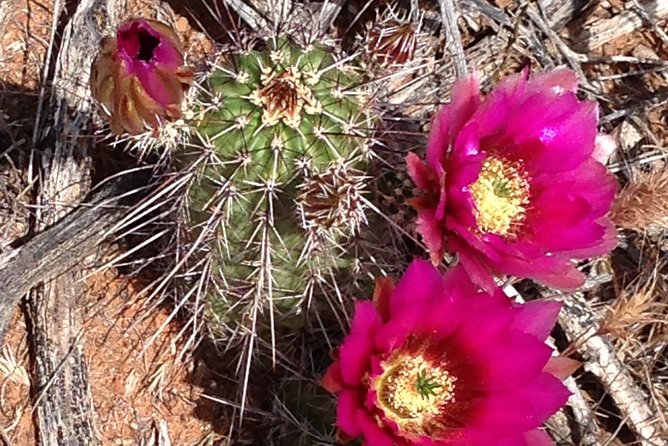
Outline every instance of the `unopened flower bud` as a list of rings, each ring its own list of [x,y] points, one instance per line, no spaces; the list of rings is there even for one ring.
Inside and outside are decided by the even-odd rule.
[[[193,71],[184,65],[181,43],[173,31],[167,26],[159,22],[143,19],[132,19],[120,27],[115,38],[107,37],[101,41],[101,52],[93,63],[91,77],[91,88],[93,97],[101,103],[114,133],[140,134],[148,128],[157,129],[162,121],[181,118],[181,105],[184,95],[193,79]]]

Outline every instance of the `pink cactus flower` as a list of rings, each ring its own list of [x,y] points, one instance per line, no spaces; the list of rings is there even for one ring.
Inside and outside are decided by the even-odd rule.
[[[434,118],[427,148],[426,162],[410,153],[406,160],[409,174],[422,194],[411,202],[418,211],[417,227],[435,263],[440,262],[444,252],[456,253],[467,272],[476,283],[489,290],[494,287],[493,275],[511,275],[531,278],[555,288],[574,289],[583,284],[584,276],[572,263],[572,259],[582,259],[607,253],[616,246],[616,230],[607,216],[616,190],[616,180],[602,164],[614,148],[612,139],[597,134],[598,110],[595,101],[580,101],[576,96],[577,80],[573,71],[561,68],[528,78],[528,70],[505,79],[485,98],[481,97],[478,80],[475,76],[458,81],[453,88],[451,101]]]
[[[389,279],[378,280],[373,301],[358,301],[350,331],[323,380],[323,387],[338,395],[337,424],[341,440],[362,437],[364,446],[553,446],[552,440],[539,426],[565,404],[570,394],[561,381],[561,371],[569,368],[567,358],[551,359],[552,349],[544,343],[555,322],[560,306],[558,302],[534,301],[522,306],[514,304],[497,288],[490,294],[482,292],[470,280],[461,265],[452,269],[443,276],[427,261],[418,260],[413,262],[395,288]]]
[[[181,105],[184,95],[193,79],[193,72],[184,65],[181,43],[176,35],[168,26],[158,22],[144,19],[134,19],[125,23],[118,29],[116,38],[106,38],[102,40],[100,53],[93,64],[91,78],[91,88],[93,95],[106,109],[105,113],[110,121],[114,133],[140,134],[148,128],[158,129],[161,120],[172,120],[181,117]]]

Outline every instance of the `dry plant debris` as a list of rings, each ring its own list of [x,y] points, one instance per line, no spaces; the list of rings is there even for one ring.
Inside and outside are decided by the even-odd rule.
[[[550,1],[528,2],[470,0],[458,2],[459,26],[467,66],[480,72],[487,83],[528,64],[541,68],[567,64],[587,78],[582,93],[599,101],[605,130],[617,136],[620,146],[611,166],[624,182],[614,212],[615,223],[623,229],[620,248],[605,261],[613,265],[609,280],[597,281],[596,264],[591,265],[592,281],[599,283],[575,298],[573,306],[592,321],[590,327],[576,326],[568,332],[571,351],[583,352],[586,374],[577,375],[575,382],[589,415],[575,417],[576,421],[594,423],[593,437],[573,424],[570,409],[561,413],[556,433],[562,444],[620,445],[625,444],[659,445],[668,440],[668,361],[667,300],[668,158],[668,49],[666,1],[655,0],[609,0],[594,2],[570,15],[577,2]],[[194,367],[176,361],[184,346],[176,322],[166,323],[171,311],[141,300],[138,286],[109,271],[91,276],[81,288],[86,311],[84,342],[100,438],[104,444],[195,444],[213,436],[211,426],[194,412],[200,389],[191,374]],[[68,19],[68,12],[54,12],[59,1],[0,0],[0,84],[3,90],[19,90],[25,95],[18,99],[0,90],[0,108],[4,108],[10,125],[30,126],[35,119],[25,97],[37,98],[40,88],[48,88],[43,72],[52,37]],[[35,445],[28,341],[21,313],[15,313],[0,359],[0,437],[18,445]],[[386,125],[395,159],[401,159],[403,139],[410,150],[424,143],[409,137],[421,133],[438,103],[446,101],[454,69],[437,59],[421,71],[408,73],[397,84],[397,120]],[[220,35],[220,22],[193,20],[203,13],[223,18],[221,2],[202,0],[188,2],[199,12],[192,14],[177,1],[171,2],[177,14],[166,3],[150,0],[128,1],[120,19],[138,15],[162,20],[174,26],[185,42],[189,59],[194,65],[212,51],[213,43],[206,35]],[[6,167],[7,159],[0,158],[0,250],[25,234],[30,216],[21,200],[31,178]],[[338,3],[311,4],[324,29],[331,27],[340,37],[362,28],[383,4],[363,0]],[[423,14],[430,53],[449,61],[447,49],[453,41],[439,31],[442,24],[438,2],[409,2]],[[258,19],[287,17],[282,8],[293,2],[252,1],[255,8],[268,14],[255,15],[251,5],[234,0],[240,16]],[[301,352],[306,360],[291,349],[278,356],[282,367],[318,380],[311,366],[313,351]],[[310,425],[276,408],[264,421],[284,426],[296,424],[307,433]],[[650,436],[644,440],[634,430],[645,421],[626,417],[636,406],[652,414]],[[619,393],[619,376],[610,376],[610,364],[622,371],[623,378],[642,391],[632,399]],[[13,142],[10,133],[0,124],[0,157]],[[405,233],[388,235],[392,243],[404,243]],[[539,297],[535,289],[519,287],[527,298]],[[400,194],[410,196],[405,185],[395,185]],[[406,218],[394,212],[388,219],[402,221]],[[415,235],[408,221],[403,232]],[[587,357],[588,347],[601,350]],[[410,115],[410,124],[396,124]],[[611,362],[599,364],[605,354]]]
[[[86,309],[84,324],[85,335],[84,353],[89,369],[89,379],[94,405],[96,425],[103,445],[149,445],[156,434],[156,429],[174,445],[197,445],[207,439],[217,438],[210,424],[193,415],[201,392],[193,375],[194,363],[184,364],[177,359],[185,346],[177,338],[180,327],[170,323],[152,343],[147,342],[158,330],[168,317],[168,309],[153,308],[149,311],[150,303],[137,297],[140,286],[108,270],[89,276],[83,287],[84,305]],[[35,434],[31,411],[32,398],[26,327],[21,312],[16,312],[0,358],[0,427],[13,445],[35,445]]]
[[[108,271],[92,276],[88,281],[90,288],[87,301],[90,318],[85,324],[86,340],[85,354],[90,364],[89,374],[97,418],[97,424],[103,444],[133,445],[147,443],[157,424],[169,434],[169,438],[174,445],[195,445],[211,434],[211,426],[193,415],[199,395],[199,388],[191,382],[195,364],[184,364],[177,359],[185,346],[176,337],[181,328],[174,324],[169,324],[153,342],[147,343],[159,330],[168,316],[168,309],[152,308],[150,302],[137,298],[138,286]]]
[[[647,230],[655,232],[668,229],[668,169],[657,172],[642,173],[633,177],[629,184],[619,195],[616,201],[612,216],[614,223],[623,228],[639,231]]]

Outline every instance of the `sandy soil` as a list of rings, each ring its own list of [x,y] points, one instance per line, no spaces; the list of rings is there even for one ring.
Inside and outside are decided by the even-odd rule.
[[[202,389],[197,385],[202,376],[195,371],[195,365],[186,354],[184,363],[178,358],[184,353],[185,341],[176,337],[180,329],[177,323],[168,321],[169,311],[163,308],[151,308],[151,303],[136,297],[141,286],[108,271],[90,276],[85,284],[84,305],[87,309],[85,323],[85,357],[89,366],[89,377],[99,437],[104,445],[126,445],[151,444],[150,440],[166,434],[174,445],[193,445],[216,437],[210,424],[194,415]],[[30,369],[26,327],[21,310],[16,312],[0,360],[0,373],[3,377],[0,404],[0,427],[13,445],[35,445],[35,435],[30,402],[31,390],[29,374]]]

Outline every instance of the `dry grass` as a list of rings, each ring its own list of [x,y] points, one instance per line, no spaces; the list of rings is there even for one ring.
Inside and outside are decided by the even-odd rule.
[[[633,178],[627,187],[623,189],[617,198],[613,209],[612,218],[615,224],[622,228],[640,231],[659,228],[668,230],[668,170],[662,170],[658,172],[642,173]]]
[[[655,418],[652,422],[656,430],[657,438],[666,439],[668,432],[668,389],[666,385],[668,378],[668,366],[665,353],[668,342],[668,285],[665,279],[665,262],[656,260],[652,269],[644,274],[639,275],[635,281],[622,290],[613,302],[605,306],[604,316],[598,332],[612,339],[616,355],[623,363],[628,371],[648,394],[648,404]]]
[[[616,341],[630,347],[653,348],[656,344],[667,341],[668,325],[668,294],[660,270],[662,265],[657,262],[656,267],[649,278],[644,279],[644,285],[632,284],[622,291],[612,304],[607,306],[604,318],[599,329],[599,333],[611,335]]]

